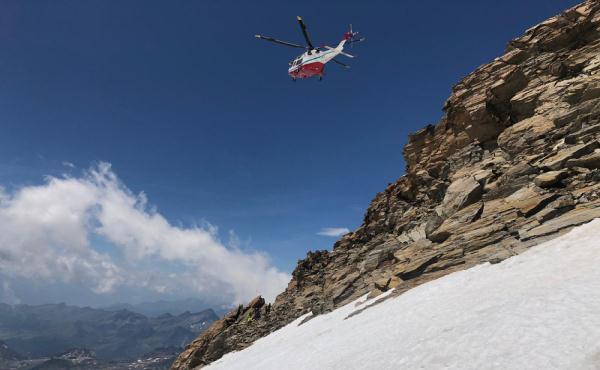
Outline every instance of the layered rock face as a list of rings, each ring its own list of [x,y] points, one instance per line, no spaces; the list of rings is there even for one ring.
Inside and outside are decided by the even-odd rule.
[[[243,349],[257,339],[285,325],[306,312],[322,313],[343,305],[366,293],[373,295],[394,287],[394,294],[400,294],[415,286],[455,271],[465,269],[484,262],[496,263],[600,216],[600,1],[594,0],[581,4],[528,30],[525,35],[510,42],[506,53],[489,64],[483,65],[456,85],[444,108],[445,115],[437,125],[431,125],[410,136],[404,151],[407,164],[406,174],[375,197],[366,213],[363,225],[337,242],[332,251],[309,252],[306,258],[300,261],[287,288],[270,307],[258,299],[233,311],[200,336],[179,357],[172,368],[180,370],[202,367],[230,351]]]

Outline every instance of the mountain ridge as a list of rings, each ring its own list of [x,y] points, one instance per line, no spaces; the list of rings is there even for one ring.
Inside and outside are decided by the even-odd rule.
[[[99,307],[99,309],[110,311],[117,311],[123,309],[142,314],[149,317],[156,317],[168,313],[176,316],[186,312],[195,313],[209,309],[215,312],[216,316],[221,316],[231,309],[224,309],[221,307],[215,308],[211,307],[205,302],[203,300],[191,298],[186,299],[174,300],[163,300],[134,303],[117,303],[107,306]]]
[[[177,316],[169,315],[150,317],[126,310],[111,311],[86,307],[71,306],[62,304],[28,305],[16,305],[0,304],[0,340],[4,341],[10,349],[26,357],[40,357],[49,356],[75,348],[86,348],[92,350],[102,359],[129,359],[138,357],[158,348],[173,346],[182,347],[219,317],[210,309],[195,313],[184,313]]]
[[[245,306],[238,307],[216,322],[186,348],[172,366],[173,370],[200,368],[218,359],[227,352],[241,350],[306,313],[322,314],[344,305],[367,293],[373,298],[394,287],[394,296],[439,277],[486,262],[497,263],[600,216],[600,12],[600,1],[589,0],[527,30],[524,35],[509,42],[506,52],[491,62],[481,66],[456,84],[444,106],[444,115],[436,125],[429,125],[410,136],[403,152],[407,164],[405,175],[376,195],[366,212],[362,225],[336,242],[332,251],[311,251],[299,262],[285,291],[269,306],[259,296]]]

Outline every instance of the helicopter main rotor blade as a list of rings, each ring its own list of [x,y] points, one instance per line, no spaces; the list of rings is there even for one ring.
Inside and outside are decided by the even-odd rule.
[[[349,69],[350,67],[350,66],[346,64],[335,59],[333,59],[331,60],[339,65],[343,66],[345,68]]]
[[[307,28],[303,20],[300,16],[297,16],[297,19],[299,23],[303,34],[309,48],[309,50],[314,50],[315,48],[310,39],[309,35],[307,31]]]
[[[307,47],[297,44],[280,40],[274,39],[275,38],[259,35],[255,35],[255,37],[263,40],[268,41],[275,43],[292,47],[296,48],[307,49]]]

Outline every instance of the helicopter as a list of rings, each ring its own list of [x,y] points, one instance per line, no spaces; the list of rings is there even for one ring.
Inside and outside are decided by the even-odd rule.
[[[315,47],[311,41],[305,24],[301,16],[296,16],[307,45],[302,45],[280,40],[270,37],[258,34],[254,37],[267,41],[295,48],[306,49],[304,53],[293,60],[289,62],[288,75],[294,80],[315,77],[319,77],[319,81],[323,79],[325,64],[331,61],[345,68],[350,68],[350,66],[336,59],[339,54],[354,59],[353,55],[344,52],[344,47],[347,43],[351,45],[356,42],[364,41],[366,38],[358,38],[358,32],[353,32],[351,24],[349,31],[345,33],[343,38],[335,48],[324,44],[322,47]]]

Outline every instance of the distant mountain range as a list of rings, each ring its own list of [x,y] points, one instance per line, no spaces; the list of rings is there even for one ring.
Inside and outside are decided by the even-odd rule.
[[[0,304],[0,342],[0,353],[1,357],[20,356],[31,358],[47,357],[76,348],[85,348],[94,352],[99,359],[108,360],[134,359],[161,348],[172,347],[182,347],[192,340],[218,318],[212,308],[195,313],[183,312],[176,315],[165,313],[152,317],[125,309],[117,309],[113,310],[71,306],[64,304],[50,304],[37,306]]]
[[[119,303],[101,308],[109,311],[126,310],[142,314],[151,317],[155,317],[167,313],[174,315],[179,315],[186,312],[199,312],[204,310],[211,305],[202,300],[194,298],[189,298],[185,299],[169,301],[162,300],[151,302],[144,302],[135,304],[123,303]],[[232,307],[213,307],[213,309],[219,318],[232,309]]]

